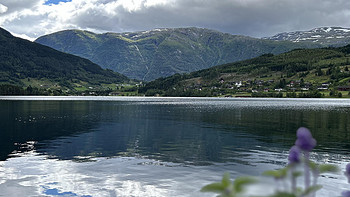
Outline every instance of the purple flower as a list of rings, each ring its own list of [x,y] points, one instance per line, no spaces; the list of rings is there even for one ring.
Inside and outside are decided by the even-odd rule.
[[[300,150],[297,146],[293,146],[292,148],[291,146],[291,150],[290,148],[288,159],[290,164],[297,163],[301,162],[300,161]]]
[[[316,141],[312,136],[310,132],[307,128],[302,127],[297,130],[297,139],[295,143],[295,145],[299,147],[301,150],[309,152],[316,146]]]
[[[348,183],[350,183],[350,163],[348,163],[346,167],[345,174],[344,172],[345,175],[348,179]]]
[[[350,191],[345,191],[343,192],[342,193],[342,197],[350,197]]]

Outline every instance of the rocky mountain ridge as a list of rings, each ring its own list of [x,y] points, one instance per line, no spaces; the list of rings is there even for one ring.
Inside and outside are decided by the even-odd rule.
[[[305,31],[300,31],[288,32],[280,33],[271,37],[265,37],[264,39],[270,40],[281,41],[290,41],[296,43],[308,43],[306,42],[316,43],[320,44],[326,47],[331,46],[335,47],[344,46],[350,43],[350,28],[336,27],[321,27],[319,28],[315,28],[311,30]]]
[[[244,36],[233,35],[203,28],[192,28],[173,28],[155,29],[150,31],[119,33],[110,33],[98,34],[86,31],[74,30],[69,30],[58,32],[38,38],[35,42],[45,45],[64,52],[84,57],[101,66],[121,73],[131,78],[142,80],[149,81],[162,77],[170,76],[177,73],[186,73],[212,67],[221,64],[243,60],[255,57],[268,53],[277,54],[289,51],[298,48],[316,48],[321,46],[316,43],[295,43],[287,41],[275,41]]]

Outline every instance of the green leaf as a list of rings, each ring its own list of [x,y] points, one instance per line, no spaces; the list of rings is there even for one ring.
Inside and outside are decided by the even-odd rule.
[[[221,193],[225,191],[225,188],[222,183],[214,183],[207,185],[203,187],[200,191],[203,192],[208,192]]]
[[[230,182],[230,177],[229,173],[225,173],[222,178],[221,182],[215,183],[210,184],[203,187],[200,191],[202,192],[206,192],[223,193],[228,191],[232,191],[233,186],[231,180]]]
[[[302,176],[302,172],[298,171],[297,172],[293,172],[292,175],[292,176],[296,178]]]
[[[316,186],[312,186],[308,188],[304,191],[302,196],[306,196],[317,191],[321,189],[323,187],[320,185],[314,185]]]
[[[284,192],[279,192],[275,194],[269,197],[296,197],[296,195]]]
[[[321,173],[319,174],[326,173],[330,172],[335,173],[339,171],[339,168],[337,166],[330,164],[323,164],[319,165],[319,173]]]
[[[275,178],[279,176],[279,172],[276,170],[271,170],[263,172],[264,177],[265,176],[268,176],[275,177]]]
[[[243,187],[249,184],[252,184],[256,182],[256,180],[254,178],[250,177],[240,177],[236,179],[235,178],[234,185],[234,190],[237,194],[238,193],[243,191]]]
[[[318,167],[316,163],[312,161],[309,161],[309,167],[310,167],[312,171],[317,171],[318,170],[317,166]]]
[[[230,180],[230,176],[229,173],[225,173],[223,177],[221,182],[224,187],[227,187],[231,185],[232,184]]]
[[[282,168],[284,169],[274,170],[266,171],[262,174],[265,176],[270,176],[275,178],[278,179],[286,177],[288,168]]]

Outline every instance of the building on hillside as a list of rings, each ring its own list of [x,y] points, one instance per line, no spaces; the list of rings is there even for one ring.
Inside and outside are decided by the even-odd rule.
[[[350,91],[350,86],[338,86],[338,91]]]

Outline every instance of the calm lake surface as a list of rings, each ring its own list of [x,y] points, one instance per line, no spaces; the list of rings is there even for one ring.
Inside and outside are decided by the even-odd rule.
[[[316,162],[337,164],[343,169],[350,160],[350,100],[342,99],[287,99],[213,98],[155,98],[133,97],[0,97],[0,196],[179,196],[213,196],[212,194],[200,193],[200,188],[209,183],[220,181],[223,174],[229,171],[232,178],[244,175],[260,176],[263,171],[281,168],[287,164],[288,151],[295,141],[296,131],[301,126],[309,128],[318,143],[312,157]],[[317,196],[339,196],[341,190],[350,188],[341,172],[337,174],[327,174],[321,177],[320,181],[324,186]],[[256,187],[251,190],[258,192],[262,188]],[[275,184],[269,180],[265,184]]]

